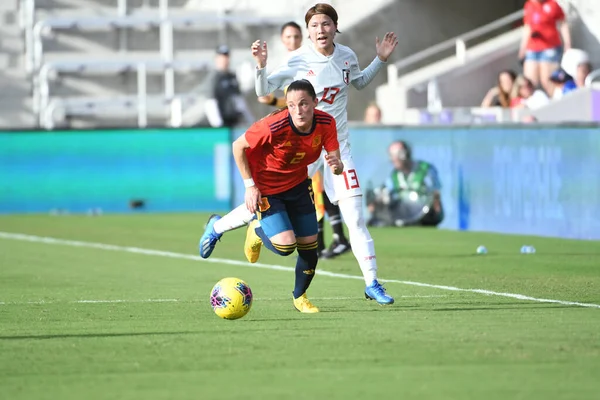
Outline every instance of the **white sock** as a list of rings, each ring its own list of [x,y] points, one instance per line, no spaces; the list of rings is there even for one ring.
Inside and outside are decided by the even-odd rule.
[[[220,234],[239,228],[243,226],[247,225],[254,215],[250,212],[248,210],[245,204],[242,204],[234,209],[217,221],[215,223],[213,227],[216,234]]]
[[[366,225],[363,213],[362,196],[356,196],[351,198],[341,199],[338,204],[340,208],[341,214],[348,229],[352,250],[360,266],[365,282],[367,286],[377,279],[377,267],[374,244]]]

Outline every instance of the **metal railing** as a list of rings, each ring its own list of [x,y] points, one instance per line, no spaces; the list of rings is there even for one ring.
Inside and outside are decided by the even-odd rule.
[[[38,78],[38,89],[34,94],[34,106],[37,111],[40,126],[49,129],[53,128],[52,116],[55,114],[56,104],[51,103],[50,92],[50,83],[60,72],[75,73],[87,72],[92,74],[101,72],[105,74],[110,73],[116,74],[129,71],[136,72],[138,103],[138,127],[145,127],[147,123],[147,73],[161,73],[165,71],[173,71],[172,80],[175,72],[184,72],[208,70],[209,64],[202,61],[185,61],[181,60],[169,61],[164,61],[160,59],[147,59],[138,61],[111,61],[46,63],[42,66]],[[164,97],[167,102],[177,101],[174,91],[174,87],[169,87],[165,81],[165,88]],[[172,107],[180,105],[179,101]]]
[[[523,10],[520,10],[480,27],[466,33],[444,41],[414,54],[388,66],[388,83],[392,84],[396,83],[399,75],[399,71],[405,72],[409,71],[424,61],[435,56],[439,57],[445,52],[454,48],[455,50],[455,55],[458,59],[465,60],[468,41],[480,38],[506,26],[515,23],[523,18]]]
[[[119,50],[127,51],[126,29],[155,27],[159,29],[161,71],[164,75],[164,96],[169,101],[174,101],[171,108],[175,114],[169,119],[173,122],[180,119],[182,105],[175,94],[175,72],[177,63],[174,59],[173,32],[175,27],[186,27],[213,25],[225,27],[231,24],[279,24],[289,20],[285,18],[256,17],[245,15],[230,15],[225,8],[227,4],[217,3],[217,17],[195,12],[187,12],[183,15],[175,15],[169,12],[169,0],[158,0],[158,12],[154,15],[146,13],[139,16],[131,15],[128,0],[117,0],[114,17],[107,16],[101,17],[77,18],[59,17],[36,21],[36,0],[19,0],[20,20],[25,39],[25,66],[32,82],[33,100],[33,109],[41,126],[50,126],[48,115],[53,116],[55,109],[47,110],[51,106],[50,95],[50,81],[61,72],[62,67],[69,71],[68,63],[45,63],[43,43],[45,37],[51,36],[54,31],[74,29],[87,30],[119,29]],[[150,66],[155,60],[141,60],[127,69],[136,71],[138,86],[138,120],[140,126],[145,126],[147,119],[144,96],[146,96],[146,81]],[[80,68],[70,72],[82,72]],[[222,37],[223,29],[218,28]],[[89,61],[80,63],[88,65]]]

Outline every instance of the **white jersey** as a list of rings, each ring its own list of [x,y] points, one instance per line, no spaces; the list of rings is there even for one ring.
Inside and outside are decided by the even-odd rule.
[[[258,96],[264,96],[278,89],[283,89],[295,80],[306,79],[311,82],[314,87],[319,101],[317,108],[332,115],[336,121],[339,142],[348,138],[347,117],[348,92],[350,83],[358,89],[362,89],[369,83],[384,64],[377,56],[370,66],[361,72],[356,54],[347,46],[336,44],[332,55],[326,56],[316,51],[313,44],[309,43],[290,54],[286,62],[266,77],[265,69],[257,69],[256,82],[256,92]]]

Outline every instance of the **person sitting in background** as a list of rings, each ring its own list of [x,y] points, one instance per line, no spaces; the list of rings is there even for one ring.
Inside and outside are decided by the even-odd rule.
[[[481,107],[495,107],[510,108],[511,93],[517,74],[512,70],[505,70],[498,73],[497,85],[489,90],[482,102]]]
[[[214,84],[212,90],[211,97],[205,102],[205,110],[208,121],[212,127],[233,127],[242,122],[252,123],[254,119],[241,92],[237,78],[235,74],[229,70],[230,64],[230,52],[228,46],[222,45],[217,48],[217,54],[215,60],[215,75],[211,80]]]
[[[519,52],[519,59],[523,61],[523,74],[533,82],[534,87],[542,86],[546,93],[550,93],[551,86],[549,76],[558,68],[562,55],[563,49],[568,50],[571,46],[571,37],[569,27],[561,6],[554,0],[528,0],[524,6],[524,26],[523,35]]]
[[[586,80],[588,76],[591,72],[592,71],[592,67],[590,62],[586,62],[578,65],[577,71],[575,77],[575,81],[577,85],[577,87],[584,87],[586,84]]]
[[[371,102],[367,107],[365,110],[365,113],[363,122],[367,124],[381,124],[382,115],[381,110],[377,104],[375,103],[377,102]]]
[[[511,95],[511,101],[510,108],[527,108],[532,110],[537,109],[549,103],[548,96],[541,90],[534,90],[534,86],[531,80],[523,76],[518,76],[514,83]]]
[[[580,49],[570,49],[564,53],[561,63],[561,68],[569,75],[574,78],[576,86],[580,88],[585,86],[585,81],[592,69],[588,53]]]
[[[441,186],[437,171],[433,165],[424,161],[413,160],[410,145],[404,141],[395,141],[388,148],[389,157],[394,167],[384,185],[380,188],[367,193],[367,205],[371,215],[368,225],[373,226],[409,226],[413,225],[436,226],[443,220],[444,216],[440,193]]]
[[[577,89],[577,85],[574,79],[561,68],[560,68],[551,75],[550,79],[553,84],[554,88],[551,96],[552,100],[556,100],[562,98],[564,94],[568,93]]]

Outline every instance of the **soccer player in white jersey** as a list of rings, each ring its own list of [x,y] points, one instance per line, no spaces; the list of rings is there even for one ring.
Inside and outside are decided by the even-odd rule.
[[[336,177],[325,170],[324,179],[325,190],[332,202],[339,205],[344,221],[348,228],[352,250],[359,264],[366,283],[365,295],[367,299],[373,299],[382,304],[392,304],[394,300],[377,280],[377,267],[374,244],[366,225],[362,204],[362,190],[351,154],[348,139],[347,116],[347,97],[350,84],[360,90],[369,84],[384,65],[398,43],[397,36],[391,32],[386,33],[381,41],[376,37],[376,51],[377,55],[367,68],[361,70],[355,53],[349,47],[334,43],[338,25],[338,14],[330,4],[318,3],[307,11],[305,19],[311,42],[292,53],[285,63],[267,76],[266,72],[267,52],[267,42],[255,41],[252,45],[252,53],[257,63],[256,80],[256,95],[264,96],[278,89],[282,89],[293,81],[299,79],[307,79],[312,83],[316,90],[319,101],[317,108],[335,116],[342,160],[345,166],[344,173]],[[219,221],[208,220],[207,229],[200,242],[200,253],[204,257],[203,253],[209,256],[223,232],[240,227],[239,223],[249,216],[238,208]],[[323,166],[323,157],[309,167],[309,177]],[[221,225],[218,230],[214,229],[215,223]]]

